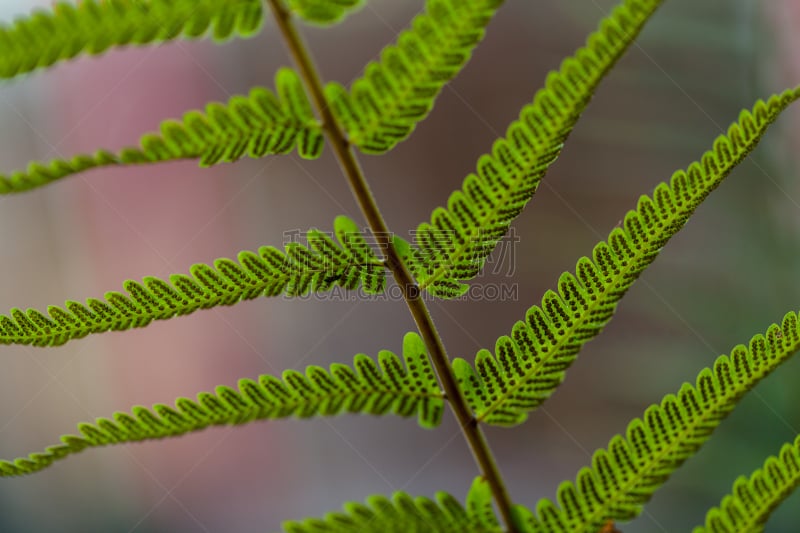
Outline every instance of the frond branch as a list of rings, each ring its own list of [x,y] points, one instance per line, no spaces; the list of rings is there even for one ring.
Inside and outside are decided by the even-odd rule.
[[[262,296],[273,297],[281,295],[298,296],[312,292],[325,292],[337,286],[353,291],[361,285],[366,293],[381,293],[385,287],[385,265],[374,254],[354,222],[343,216],[336,219],[334,225],[339,245],[326,234],[317,230],[309,230],[306,235],[310,248],[297,243],[288,243],[284,253],[273,247],[261,247],[257,253],[246,251],[238,253],[238,262],[227,259],[216,259],[213,267],[197,263],[190,268],[190,276],[175,274],[166,281],[153,277],[145,277],[142,283],[129,280],[123,284],[127,294],[107,292],[104,300],[89,298],[85,305],[72,301],[66,303],[65,308],[50,305],[47,315],[34,309],[26,310],[12,309],[8,316],[0,314],[0,344],[31,344],[37,346],[60,345],[89,334],[143,327],[155,320],[162,320],[221,305],[230,305]]]
[[[793,102],[800,97],[800,87],[756,103],[752,111],[742,111],[739,122],[732,124],[726,135],[717,138],[711,151],[705,153],[701,160],[674,174],[669,184],[658,185],[651,197],[642,196],[635,211],[628,212],[622,228],[615,228],[606,240],[595,247],[591,258],[580,258],[574,274],[564,273],[559,279],[557,292],[547,291],[540,305],[528,309],[525,322],[516,323],[510,334],[497,339],[494,355],[486,349],[476,354],[474,370],[464,359],[456,359],[453,364],[461,384],[479,421],[499,425],[514,425],[524,421],[528,413],[546,401],[561,382],[583,345],[599,334],[614,314],[617,304],[642,272],[652,263],[669,240],[679,231],[701,203],[755,147],[771,123]]]
[[[81,54],[100,55],[113,46],[139,46],[181,38],[196,39],[211,33],[215,40],[223,40],[235,35],[248,37],[257,33],[263,22],[262,0],[84,0],[76,4],[72,2],[55,2],[50,11],[35,10],[30,16],[19,18],[9,25],[0,25],[0,78],[10,78],[71,59]]]
[[[380,60],[371,62],[367,65],[362,76],[353,82],[349,92],[340,84],[333,82],[325,86],[325,94],[334,114],[360,151],[371,154],[385,153],[410,135],[416,125],[427,117],[443,87],[465,67],[474,50],[483,39],[486,28],[504,0],[427,0],[424,11],[415,17],[410,26],[398,36],[396,43],[383,48]]]
[[[461,189],[451,194],[446,207],[435,208],[429,221],[419,225],[416,232],[416,247],[409,256],[411,269],[422,289],[440,298],[452,298],[462,295],[469,287],[461,281],[472,279],[482,270],[486,259],[533,196],[546,172],[560,154],[563,144],[587,106],[596,89],[619,58],[623,55],[663,0],[624,0],[599,25],[596,31],[589,36],[584,47],[562,62],[560,69],[549,73],[544,87],[537,92],[532,102],[523,108],[518,119],[509,126],[505,137],[494,142],[491,153],[479,157],[476,172],[467,176]]]
[[[297,417],[334,416],[344,412],[383,415],[389,413],[404,417],[417,416],[421,427],[434,428],[441,422],[444,400],[421,340],[416,334],[410,333],[403,340],[403,361],[390,351],[381,351],[377,362],[363,354],[356,355],[352,367],[336,363],[328,371],[318,366],[308,366],[304,374],[291,370],[284,372],[281,379],[268,375],[261,375],[257,380],[241,379],[237,390],[224,386],[217,387],[214,393],[204,392],[197,394],[197,401],[179,397],[173,407],[158,403],[151,409],[139,406],[133,408],[131,413],[115,413],[111,419],[101,418],[92,423],[79,424],[80,435],[66,435],[61,437],[62,444],[48,447],[45,451],[10,461],[0,461],[0,477],[30,474],[44,469],[56,461],[90,448],[178,436],[202,430],[210,426],[247,424],[259,420]]]
[[[235,96],[225,105],[215,102],[206,106],[205,113],[194,111],[187,112],[180,121],[168,120],[162,122],[159,134],[146,134],[141,138],[139,147],[125,148],[117,154],[102,149],[91,155],[78,155],[69,160],[55,160],[46,165],[36,162],[30,164],[26,172],[15,172],[8,176],[0,175],[0,194],[20,193],[93,168],[112,166],[147,164],[198,158],[201,167],[208,167],[221,162],[233,162],[244,156],[259,158],[271,154],[286,154],[296,147],[300,156],[309,159],[320,157],[323,147],[322,128],[311,112],[299,78],[293,70],[283,67],[277,73],[275,79],[277,94],[265,88],[253,88],[248,96]]]
[[[723,498],[720,506],[712,508],[706,515],[705,526],[697,526],[692,533],[724,533],[740,531],[762,531],[772,512],[800,486],[800,436],[792,443],[787,443],[782,447],[778,456],[770,456],[765,462],[762,468],[756,470],[749,478],[742,476],[735,481],[731,493]]]
[[[285,533],[318,533],[322,531],[373,533],[401,532],[432,533],[502,533],[503,529],[499,526],[491,504],[491,493],[484,478],[476,478],[468,494],[466,505],[462,506],[455,498],[444,492],[437,492],[435,502],[425,497],[412,498],[404,492],[396,492],[391,499],[378,495],[370,496],[365,505],[353,502],[344,505],[344,512],[327,513],[323,519],[311,518],[301,521],[284,522],[283,526]]]
[[[537,504],[537,518],[529,517],[528,522],[534,532],[555,531],[594,532],[609,520],[630,520],[637,516],[655,491],[664,484],[673,472],[698,451],[746,393],[800,349],[800,324],[797,313],[789,312],[780,326],[773,324],[765,334],[752,337],[748,347],[739,344],[729,355],[719,356],[712,368],[706,368],[699,373],[695,386],[684,384],[678,393],[666,396],[660,404],[649,407],[641,419],[635,419],[628,426],[625,437],[618,435],[612,438],[607,448],[593,453],[592,466],[582,468],[574,482],[563,482],[558,490],[559,509],[547,499]],[[735,531],[751,531],[755,529],[739,528]]]

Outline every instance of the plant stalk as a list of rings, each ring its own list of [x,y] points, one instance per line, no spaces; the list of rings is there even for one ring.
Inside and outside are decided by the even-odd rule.
[[[308,48],[292,20],[292,16],[281,0],[266,0],[275,17],[278,26],[299,69],[301,77],[326,128],[327,136],[350,187],[386,259],[386,264],[402,291],[405,300],[427,348],[444,390],[483,477],[487,480],[501,516],[509,533],[518,533],[511,515],[512,506],[509,494],[484,434],[473,415],[458,385],[443,343],[417,285],[393,245],[389,230],[365,178],[357,158],[345,132],[333,115],[326,101],[321,80]]]

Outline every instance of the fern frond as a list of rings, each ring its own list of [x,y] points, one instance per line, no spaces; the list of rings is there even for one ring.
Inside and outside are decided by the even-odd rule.
[[[595,532],[609,520],[630,520],[639,514],[643,506],[660,486],[709,439],[714,430],[734,408],[743,396],[800,348],[800,324],[797,314],[790,312],[784,318],[781,326],[773,324],[765,334],[752,337],[748,348],[743,345],[736,346],[729,356],[720,356],[711,368],[705,368],[698,375],[695,386],[685,383],[677,394],[664,397],[660,404],[650,406],[641,419],[634,419],[628,426],[625,437],[618,435],[611,439],[607,449],[595,451],[591,466],[580,469],[575,482],[563,482],[558,489],[559,508],[546,498],[537,504],[537,518],[529,514],[527,521],[530,532]],[[754,531],[747,527],[735,531]]]
[[[190,111],[183,116],[182,121],[167,120],[160,125],[160,134],[147,134],[141,138],[139,147],[122,149],[117,155],[104,149],[92,154],[78,155],[69,160],[54,160],[45,165],[38,162],[30,163],[26,171],[18,171],[6,176],[0,175],[0,194],[18,193],[43,186],[55,181],[89,169],[106,166],[148,164],[183,159],[199,159],[200,166],[207,167],[222,162],[233,162],[245,156],[259,158],[269,154],[285,154],[296,147],[300,156],[308,159],[320,157],[323,145],[322,127],[314,117],[299,77],[291,68],[281,68],[275,76],[277,96],[267,88],[253,88],[248,96],[235,96],[226,104],[212,103],[207,106],[204,114],[198,111]]]
[[[48,306],[48,316],[34,309],[26,310],[12,309],[9,315],[0,315],[0,344],[31,344],[37,346],[60,345],[68,341],[94,333],[144,327],[154,320],[162,320],[221,305],[228,305],[262,296],[295,296],[331,290],[335,285],[352,291],[361,285],[366,293],[379,293],[385,289],[385,268],[381,259],[377,258],[354,222],[345,216],[336,217],[334,226],[339,245],[323,232],[312,229],[306,235],[310,248],[295,242],[287,244],[284,253],[271,246],[260,247],[257,253],[245,251],[238,253],[238,262],[223,258],[215,260],[213,267],[197,263],[190,268],[190,275],[174,274],[166,281],[153,277],[145,277],[142,283],[128,280],[123,285],[128,294],[107,292],[104,300],[89,298],[85,305],[69,300],[64,307]]]
[[[364,0],[289,0],[288,5],[290,9],[308,22],[325,25],[328,24],[333,24],[340,21],[351,12],[363,6]]]
[[[93,423],[79,423],[80,435],[61,436],[61,444],[48,447],[45,451],[11,461],[0,461],[0,476],[15,476],[33,473],[48,467],[55,461],[90,448],[116,444],[178,436],[217,425],[240,425],[258,420],[297,417],[334,416],[344,412],[380,415],[390,413],[404,417],[417,416],[421,427],[432,428],[440,423],[444,407],[444,399],[421,339],[415,333],[407,333],[403,342],[403,361],[390,351],[380,351],[377,362],[363,354],[356,355],[352,367],[335,362],[328,371],[318,366],[308,366],[304,374],[291,370],[283,372],[282,379],[262,374],[257,381],[240,379],[237,390],[224,386],[216,387],[215,393],[203,392],[197,395],[197,401],[179,397],[173,407],[158,403],[151,409],[139,406],[133,408],[130,414],[118,412],[111,419],[99,418]]]
[[[742,110],[739,122],[731,125],[726,136],[720,136],[715,140],[712,151],[706,152],[700,162],[692,163],[687,170],[674,173],[669,185],[662,183],[656,187],[652,197],[642,196],[635,211],[628,212],[622,227],[613,229],[607,240],[596,245],[591,258],[582,257],[577,264],[575,274],[565,273],[559,279],[558,292],[548,291],[543,297],[541,307],[535,306],[528,310],[525,322],[520,321],[515,324],[510,335],[501,337],[496,342],[495,355],[484,349],[476,355],[475,370],[463,359],[455,360],[453,366],[466,396],[479,421],[500,425],[513,425],[523,422],[528,413],[545,401],[562,381],[567,370],[584,344],[594,338],[611,318],[620,299],[673,235],[677,233],[700,204],[756,145],[768,127],[788,105],[800,96],[800,87],[758,102],[752,112]]]
[[[699,526],[694,529],[694,533],[729,533],[762,531],[771,514],[800,484],[800,436],[792,444],[787,443],[781,449],[778,457],[770,456],[765,462],[763,468],[757,470],[748,478],[742,475],[734,483],[732,493],[724,497],[720,507],[711,508],[706,517],[705,526]]]
[[[446,207],[435,208],[429,222],[418,225],[416,242],[421,262],[409,265],[421,288],[438,297],[453,298],[462,295],[469,287],[461,281],[472,279],[481,271],[488,256],[533,195],[546,171],[559,155],[564,142],[589,102],[595,90],[606,74],[627,49],[663,0],[625,0],[601,21],[598,29],[588,37],[587,44],[562,62],[560,69],[549,74],[544,88],[537,92],[532,103],[523,108],[518,119],[509,126],[505,137],[494,142],[492,153],[479,157],[476,172],[466,177],[462,189],[451,193]]]
[[[180,38],[195,39],[211,33],[214,39],[223,40],[235,35],[246,37],[256,34],[263,23],[262,0],[83,0],[78,3],[57,2],[49,11],[36,10],[30,16],[18,19],[9,25],[0,25],[0,78],[9,78],[85,54],[98,55],[115,46],[140,45],[168,41]]]
[[[371,62],[365,69],[364,75],[353,83],[349,93],[342,85],[332,82],[325,87],[325,94],[334,116],[347,132],[352,143],[365,153],[378,154],[386,152],[410,135],[416,124],[427,116],[444,85],[458,74],[470,58],[472,51],[483,38],[485,28],[504,0],[428,0],[424,12],[415,17],[410,28],[401,33],[396,43],[383,49],[380,62]]]
[[[365,504],[351,502],[344,505],[344,512],[329,513],[322,519],[311,518],[301,521],[283,522],[283,530],[287,533],[499,533],[505,530],[499,526],[492,507],[491,494],[487,482],[481,477],[475,479],[468,494],[466,508],[461,505],[454,497],[444,492],[437,492],[436,502],[424,497],[411,498],[406,492],[395,492],[391,499],[378,495],[369,496]]]

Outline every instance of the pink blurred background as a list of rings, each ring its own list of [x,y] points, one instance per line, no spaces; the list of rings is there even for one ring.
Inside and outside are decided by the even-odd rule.
[[[744,106],[800,82],[799,45],[800,6],[790,0],[770,2],[670,0],[600,90],[532,204],[514,227],[521,240],[513,249],[513,281],[519,289],[517,301],[433,303],[432,311],[452,356],[471,358],[479,347],[491,347],[549,287],[618,222],[638,197],[702,154]],[[531,506],[575,473],[631,419],[726,352],[798,306],[798,195],[796,155],[800,141],[800,114],[792,109],[668,248],[630,292],[605,334],[587,346],[559,392],[521,428],[487,431],[516,501]],[[320,516],[347,501],[399,490],[427,496],[444,489],[462,499],[476,470],[450,414],[438,431],[422,431],[412,419],[360,417],[264,422],[238,428],[215,428],[181,438],[87,451],[38,474],[0,482],[0,531],[274,531],[284,519]],[[338,213],[362,220],[329,149],[320,160],[307,162],[292,155],[199,169],[192,163],[96,170],[20,196],[0,198],[0,252],[3,261],[2,308],[38,308],[121,289],[122,280],[187,272],[191,264],[285,242],[285,230],[329,229]],[[91,336],[54,349],[4,347],[0,411],[0,456],[10,458],[41,450],[82,421],[235,383],[239,378],[350,359],[357,352],[400,351],[402,334],[415,326],[400,302],[259,299],[154,324],[145,329]],[[6,172],[27,162],[128,145],[163,120],[272,82],[273,72],[290,61],[271,21],[257,38],[215,46],[209,42],[178,42],[75,61],[4,84],[0,91],[0,154]],[[441,204],[542,83],[545,74],[576,48],[614,1],[552,0],[544,3],[507,2],[490,27],[486,41],[411,139],[386,156],[361,158],[390,226],[405,233]],[[643,516],[623,531],[681,531],[699,523],[739,474],[748,473],[798,434],[797,362],[790,362],[743,403],[710,443],[659,492]],[[421,8],[424,2],[375,1],[334,29],[304,28],[326,79],[350,82]],[[771,521],[769,531],[791,531],[799,516],[788,502]],[[2,21],[29,11],[35,3],[17,0],[0,4]]]

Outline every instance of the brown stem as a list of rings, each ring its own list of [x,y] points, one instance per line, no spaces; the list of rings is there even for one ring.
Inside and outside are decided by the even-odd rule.
[[[446,395],[483,476],[488,482],[501,515],[510,533],[516,533],[511,511],[511,500],[489,446],[458,385],[444,346],[417,285],[393,245],[388,228],[380,212],[345,132],[333,115],[324,97],[322,82],[306,45],[293,22],[289,11],[280,0],[267,0],[290,51],[300,70],[300,74],[317,110],[326,126],[327,136],[357,201],[386,259],[386,264],[402,291],[405,300],[428,350]]]

